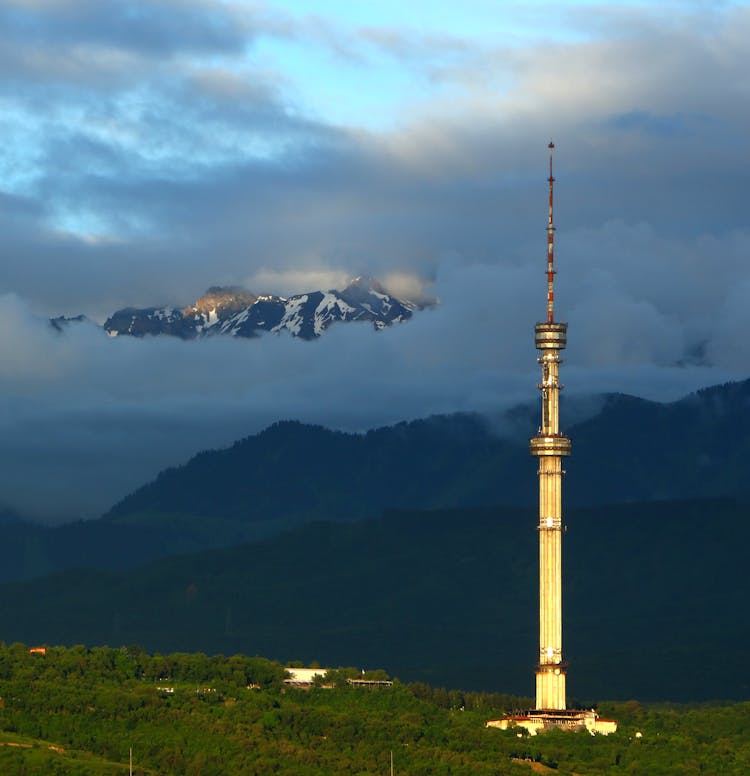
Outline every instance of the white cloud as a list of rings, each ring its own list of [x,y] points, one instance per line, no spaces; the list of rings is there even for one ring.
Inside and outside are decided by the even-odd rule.
[[[243,286],[257,294],[262,293],[270,293],[282,296],[287,296],[315,290],[343,289],[351,279],[352,275],[344,270],[327,268],[293,269],[284,270],[262,267],[251,275],[243,282]]]

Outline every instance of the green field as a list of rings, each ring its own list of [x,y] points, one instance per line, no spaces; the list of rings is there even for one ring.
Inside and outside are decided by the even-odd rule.
[[[552,733],[534,737],[484,728],[484,720],[528,704],[531,700],[497,694],[451,691],[418,683],[379,689],[358,689],[345,684],[346,670],[332,675],[333,688],[293,689],[283,687],[284,667],[262,658],[211,656],[200,654],[151,655],[138,648],[49,647],[45,655],[29,653],[25,644],[0,645],[0,772],[4,774],[127,774],[129,748],[134,751],[134,774],[287,774],[293,776],[389,774],[391,751],[396,774],[444,774],[474,776],[544,772],[590,776],[598,774],[747,774],[750,770],[750,703],[689,705],[641,704],[635,701],[599,704],[600,714],[620,720],[619,733],[608,737],[577,733]]]

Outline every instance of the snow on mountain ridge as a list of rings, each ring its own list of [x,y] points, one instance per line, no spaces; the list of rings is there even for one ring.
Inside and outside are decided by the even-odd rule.
[[[333,322],[370,321],[376,330],[407,320],[419,306],[391,295],[373,278],[361,276],[355,278],[342,290],[314,291],[285,298],[266,294],[256,295],[240,287],[212,287],[192,305],[181,309],[169,307],[139,309],[127,308],[117,311],[103,325],[110,335],[126,334],[137,337],[164,334],[189,339],[220,335],[256,337],[263,332],[288,332],[291,336],[307,339],[317,339]]]

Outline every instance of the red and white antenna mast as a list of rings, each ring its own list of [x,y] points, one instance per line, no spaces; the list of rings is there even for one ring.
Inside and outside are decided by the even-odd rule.
[[[547,321],[551,324],[554,320],[554,234],[555,228],[553,220],[553,194],[554,180],[552,169],[552,161],[554,144],[551,140],[548,146],[549,150],[549,208],[547,232],[548,238],[547,287],[548,285],[547,300]]]

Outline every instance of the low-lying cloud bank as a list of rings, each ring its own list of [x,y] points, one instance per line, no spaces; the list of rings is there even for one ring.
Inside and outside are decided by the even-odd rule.
[[[434,289],[442,303],[415,315],[411,321],[375,334],[369,325],[335,325],[319,341],[305,342],[280,335],[247,341],[217,337],[189,343],[170,338],[109,338],[91,322],[70,326],[60,335],[13,294],[0,298],[3,322],[0,338],[0,390],[4,398],[0,418],[0,457],[4,466],[2,504],[46,522],[95,516],[166,466],[181,463],[201,449],[228,444],[279,419],[293,418],[354,431],[437,413],[476,411],[498,418],[507,407],[536,400],[534,385],[538,379],[532,333],[535,314],[543,310],[544,278],[538,262],[507,266],[447,262],[440,266]],[[603,270],[589,273],[587,283],[561,282],[560,314],[570,322],[570,344],[563,373],[568,395],[581,399],[601,391],[620,391],[669,400],[703,385],[744,376],[745,314],[733,286],[724,289],[725,302],[712,316],[699,310],[680,323],[656,293],[650,300],[629,293]],[[689,363],[692,344],[683,332],[692,330],[701,346],[701,362]]]

